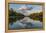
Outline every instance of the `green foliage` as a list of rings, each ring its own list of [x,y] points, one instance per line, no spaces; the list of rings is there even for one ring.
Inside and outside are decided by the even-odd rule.
[[[7,10],[10,11],[8,13],[8,17],[9,23],[12,23],[13,22],[24,18],[24,15],[23,15],[19,13],[18,13],[11,8],[12,9]]]
[[[39,12],[41,13],[34,13],[29,15],[29,17],[35,20],[38,20],[43,21],[43,12]]]
[[[8,10],[9,12],[8,13],[8,17],[9,23],[12,23],[16,21],[24,18],[25,16],[23,14],[19,13],[16,12],[16,10],[14,11],[12,8]],[[39,12],[41,13],[33,13],[26,17],[30,17],[31,19],[43,21],[43,12]]]

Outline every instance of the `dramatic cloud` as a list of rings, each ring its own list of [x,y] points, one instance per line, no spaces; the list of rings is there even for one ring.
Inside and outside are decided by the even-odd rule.
[[[30,8],[24,5],[25,6],[21,6],[20,9],[19,7],[17,12],[22,14],[26,16],[27,16],[33,13],[37,13],[42,12],[42,6],[38,5],[32,5],[32,7]]]

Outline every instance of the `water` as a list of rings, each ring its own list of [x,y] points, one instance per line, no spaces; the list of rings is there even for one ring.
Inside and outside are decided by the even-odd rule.
[[[15,23],[14,21],[12,25],[10,23],[9,25],[9,29],[27,29],[38,28],[42,28],[42,22],[35,20],[32,19],[28,17],[24,17],[23,19],[19,20],[18,19]]]

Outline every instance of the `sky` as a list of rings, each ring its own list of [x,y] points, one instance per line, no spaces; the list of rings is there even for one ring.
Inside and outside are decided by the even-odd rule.
[[[34,11],[34,9],[37,10],[42,8],[43,7],[39,7],[42,5],[37,5],[25,4],[9,4],[9,8],[18,9],[22,7],[24,7],[24,5],[30,8],[31,7],[32,7]]]
[[[26,4],[23,4],[9,4],[9,8],[17,9],[24,5]],[[33,5],[27,4],[26,5],[29,7],[31,7]]]
[[[26,15],[27,16],[33,13],[41,12],[42,11],[42,6],[41,5],[32,5],[32,4],[9,4],[9,8],[12,8],[17,11],[16,12]],[[22,8],[26,8],[27,7],[27,8],[31,8],[32,7],[33,9],[30,10],[23,10],[24,11],[20,10],[20,8],[22,9]],[[19,10],[18,10],[19,9]]]

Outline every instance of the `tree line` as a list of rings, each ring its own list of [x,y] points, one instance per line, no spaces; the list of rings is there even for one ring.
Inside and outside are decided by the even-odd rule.
[[[8,17],[9,23],[12,23],[16,21],[17,20],[23,19],[25,16],[23,14],[19,13],[16,12],[16,10],[14,11],[12,8],[8,10]],[[43,22],[43,12],[39,12],[41,13],[33,13],[26,17],[30,17],[30,18],[35,20],[39,20]]]

